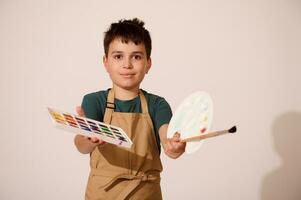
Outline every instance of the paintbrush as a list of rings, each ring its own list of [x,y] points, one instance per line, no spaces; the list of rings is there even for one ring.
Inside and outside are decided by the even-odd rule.
[[[188,142],[197,141],[213,137],[219,136],[225,134],[231,133],[235,133],[237,130],[236,126],[233,126],[233,127],[227,130],[223,130],[211,132],[204,134],[200,135],[187,138],[181,140],[181,142]]]

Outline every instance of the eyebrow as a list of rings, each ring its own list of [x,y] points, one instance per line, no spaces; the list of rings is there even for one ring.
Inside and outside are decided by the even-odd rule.
[[[123,51],[112,51],[111,54],[119,53],[123,53]]]
[[[144,55],[145,54],[141,51],[134,51],[130,53],[133,54],[140,54]],[[112,51],[111,54],[114,54],[119,53],[117,54],[121,53],[125,53],[122,51]]]
[[[135,51],[131,53],[136,54],[143,54],[141,55],[145,54],[141,51]]]

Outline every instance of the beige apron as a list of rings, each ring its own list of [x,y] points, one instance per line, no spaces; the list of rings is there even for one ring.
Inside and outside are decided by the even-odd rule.
[[[158,200],[162,199],[160,184],[160,172],[162,171],[162,167],[155,136],[152,121],[148,112],[148,106],[143,92],[140,90],[139,94],[141,103],[142,113],[130,113],[114,112],[114,92],[112,88],[109,92],[107,100],[107,107],[105,111],[104,122],[110,124],[120,127],[126,132],[133,142],[131,149],[116,146],[108,143],[104,145],[98,145],[91,154],[90,162],[91,170],[86,191],[86,200],[99,200],[103,199],[108,200],[138,199],[141,200],[143,199]]]

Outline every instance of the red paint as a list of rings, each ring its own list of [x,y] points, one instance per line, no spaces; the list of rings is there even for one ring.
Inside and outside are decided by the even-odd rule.
[[[201,133],[204,133],[206,131],[206,127],[205,126],[202,130],[201,128]]]

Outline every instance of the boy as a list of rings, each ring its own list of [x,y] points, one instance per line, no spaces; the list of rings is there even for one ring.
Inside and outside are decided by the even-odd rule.
[[[136,18],[131,20],[121,20],[117,23],[113,23],[105,34],[104,41],[104,46],[105,54],[103,58],[103,62],[106,70],[109,74],[113,84],[112,88],[105,91],[101,91],[85,95],[82,103],[82,107],[77,107],[78,114],[90,118],[120,127],[126,132],[133,142],[131,149],[127,149],[116,146],[94,138],[89,138],[79,135],[76,136],[74,141],[79,152],[86,154],[90,154],[90,164],[91,170],[87,186],[85,198],[89,200],[100,199],[145,199],[158,200],[162,199],[160,184],[160,173],[162,170],[162,166],[160,158],[160,140],[163,147],[165,154],[173,159],[177,158],[184,153],[186,144],[180,141],[180,135],[176,132],[173,138],[167,138],[167,132],[168,124],[172,115],[170,107],[164,98],[149,93],[140,89],[140,84],[151,67],[151,40],[149,32],[144,27],[144,23]]]

